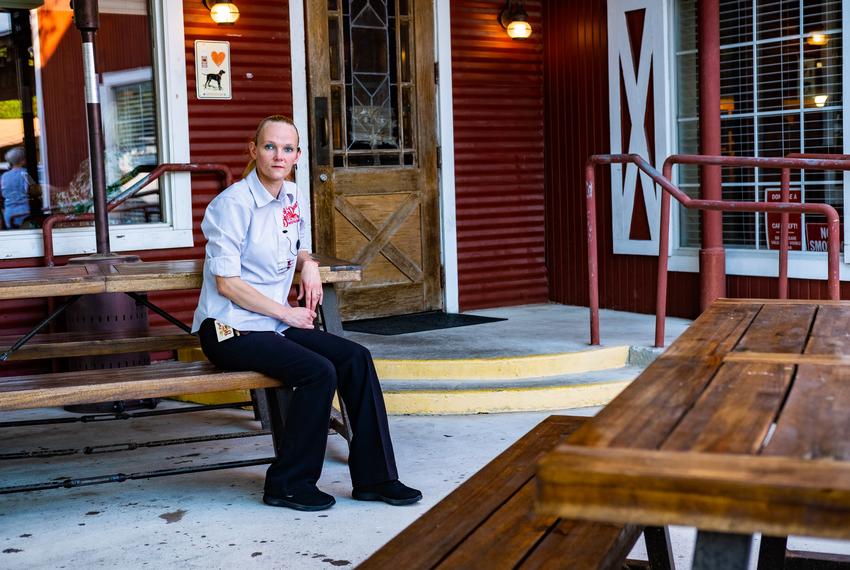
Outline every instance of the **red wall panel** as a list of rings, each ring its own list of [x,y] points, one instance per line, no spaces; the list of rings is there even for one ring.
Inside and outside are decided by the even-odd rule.
[[[545,48],[546,134],[546,247],[551,299],[565,304],[588,305],[586,220],[585,215],[584,164],[591,154],[610,152],[609,131],[607,29],[606,1],[602,0],[585,0],[581,2],[550,2],[544,4],[544,19],[547,29]],[[616,256],[612,254],[610,175],[607,167],[600,167],[597,173],[597,223],[599,255],[600,302],[603,307],[642,312],[653,312],[655,307],[656,259],[642,256]],[[670,314],[687,313],[692,300],[696,300],[696,281],[692,275],[671,273],[670,278]]]
[[[453,84],[459,296],[462,310],[548,301],[548,291],[544,248],[543,36],[540,1],[525,2],[534,33],[526,42],[508,39],[497,18],[505,3],[500,0],[458,0],[451,3],[452,80]]]

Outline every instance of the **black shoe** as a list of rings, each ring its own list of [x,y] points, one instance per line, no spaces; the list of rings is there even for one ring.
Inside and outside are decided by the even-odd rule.
[[[416,503],[422,499],[422,493],[418,490],[408,487],[397,480],[393,480],[387,482],[359,487],[355,487],[352,493],[352,497],[357,500],[366,501],[382,501],[394,506],[401,506]]]
[[[328,509],[334,505],[335,501],[334,497],[321,491],[315,487],[301,490],[281,496],[276,496],[269,493],[265,492],[263,496],[263,502],[268,505],[278,507],[285,507],[301,511],[318,511]]]

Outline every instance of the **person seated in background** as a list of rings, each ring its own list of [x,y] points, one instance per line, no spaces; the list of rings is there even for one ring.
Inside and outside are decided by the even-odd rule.
[[[30,218],[29,191],[32,180],[25,167],[26,161],[26,155],[23,147],[15,147],[6,152],[5,159],[10,164],[10,170],[0,176],[0,192],[3,198],[3,218],[7,229],[18,229]]]

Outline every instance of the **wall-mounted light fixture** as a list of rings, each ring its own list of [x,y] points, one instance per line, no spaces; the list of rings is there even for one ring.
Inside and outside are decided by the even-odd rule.
[[[509,37],[516,40],[521,40],[529,38],[533,30],[528,22],[528,15],[525,10],[522,2],[518,1],[506,0],[505,6],[499,16],[499,21],[506,30]]]
[[[239,10],[235,3],[226,1],[210,0],[202,0],[202,4],[209,10],[211,19],[218,25],[232,25],[237,21],[240,16]]]
[[[825,95],[821,94],[823,95],[815,95],[814,98],[815,106],[819,108],[823,108],[825,106],[829,96]]]
[[[828,44],[829,40],[828,35],[824,32],[817,31],[812,33],[806,40],[808,45],[819,46],[823,46]]]

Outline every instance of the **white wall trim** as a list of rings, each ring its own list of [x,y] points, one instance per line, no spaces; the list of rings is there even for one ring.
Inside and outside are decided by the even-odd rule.
[[[649,142],[644,129],[651,69],[653,78],[654,144],[655,166],[660,168],[660,162],[670,153],[671,127],[667,114],[670,107],[669,34],[668,0],[608,0],[608,58],[609,88],[610,143],[612,154],[633,153],[649,159]],[[659,240],[660,192],[647,175],[640,173],[635,165],[612,165],[611,173],[613,251],[617,254],[657,255]],[[640,180],[650,236],[650,240],[632,240],[630,236],[638,180]],[[626,17],[626,12],[644,10],[644,24],[639,57],[640,61],[634,64]],[[621,67],[625,87],[626,103],[632,127],[626,149],[622,141],[620,77]]]
[[[847,46],[847,40],[850,36],[850,0],[842,0],[841,5],[841,67],[842,71],[841,82],[841,93],[850,93],[850,66],[850,50]],[[850,171],[843,171],[844,187],[844,262],[850,264],[850,216],[847,215],[850,204]],[[843,148],[845,154],[850,153],[850,115],[847,108],[847,103],[845,99],[841,115],[842,129],[844,133]],[[844,263],[841,268],[844,269]]]
[[[310,200],[310,166],[309,129],[309,114],[307,86],[307,62],[305,30],[306,25],[303,0],[289,0],[290,30],[291,76],[293,111],[293,119],[300,136],[301,155],[295,175],[295,182],[304,191],[304,195]]]
[[[150,4],[153,27],[152,37],[155,75],[157,79],[157,103],[160,155],[160,162],[187,163],[190,158],[183,16],[182,4],[160,0],[153,0]],[[112,251],[146,250],[188,247],[193,246],[192,229],[191,181],[189,173],[172,173],[161,179],[164,199],[161,205],[167,223],[110,226],[110,244]],[[43,244],[40,230],[16,230],[4,233],[0,246],[0,260],[43,256]],[[94,228],[59,228],[54,231],[54,250],[56,256],[89,253],[96,251]]]
[[[726,271],[728,275],[763,277],[778,277],[778,251],[734,249],[726,248]],[[827,255],[823,253],[794,251],[789,251],[789,260],[788,277],[794,279],[827,280]],[[683,248],[676,251],[669,259],[668,271],[698,273],[699,269],[698,248]],[[850,281],[850,266],[846,263],[839,263],[840,281]]]
[[[436,60],[439,64],[438,91],[437,95],[438,103],[437,117],[439,126],[439,136],[441,168],[439,175],[440,186],[441,242],[442,261],[445,279],[444,286],[444,307],[447,312],[455,313],[459,311],[459,303],[455,174],[453,117],[450,0],[436,0],[435,18]]]

